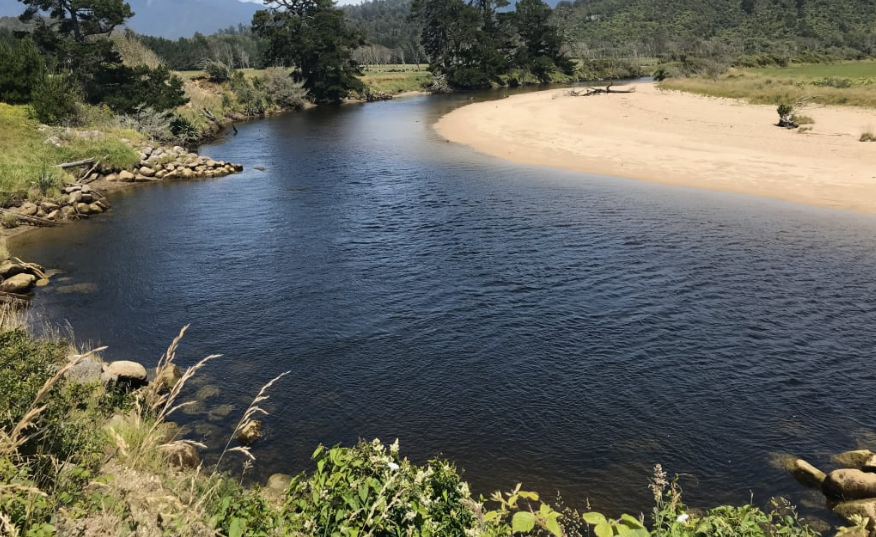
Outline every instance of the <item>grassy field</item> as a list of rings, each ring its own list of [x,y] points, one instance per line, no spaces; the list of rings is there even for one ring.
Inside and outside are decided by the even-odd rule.
[[[678,78],[665,80],[659,84],[664,89],[685,91],[709,96],[744,99],[756,104],[769,104],[792,103],[805,98],[809,102],[828,105],[843,105],[876,108],[876,61],[862,61],[831,64],[801,65],[784,68],[733,69],[714,80],[706,78]]]
[[[0,154],[0,205],[13,199],[40,198],[51,193],[65,180],[66,176],[56,165],[61,163],[93,157],[101,158],[102,162],[112,167],[131,167],[138,161],[138,157],[130,147],[120,141],[121,136],[136,141],[140,136],[133,131],[108,130],[93,139],[82,138],[65,129],[39,130],[37,120],[29,118],[27,106],[16,106],[0,103],[0,147],[4,148]],[[52,136],[56,136],[66,144],[60,148],[45,141]]]
[[[363,75],[359,78],[369,87],[372,92],[379,92],[392,94],[409,91],[416,91],[422,89],[423,85],[431,82],[432,77],[431,73],[425,70],[427,64],[422,64],[418,67],[411,64],[388,64],[382,65],[367,66],[363,68]],[[205,76],[205,72],[200,70],[182,71],[177,72],[185,81]],[[240,69],[248,79],[263,76],[265,70],[251,69]]]

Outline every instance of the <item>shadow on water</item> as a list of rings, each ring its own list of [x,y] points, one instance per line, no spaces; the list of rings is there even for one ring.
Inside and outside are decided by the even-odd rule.
[[[65,282],[39,290],[33,303],[52,322],[70,321],[79,338],[109,345],[109,359],[136,359],[153,365],[182,325],[193,324],[180,350],[185,365],[213,352],[223,353],[196,387],[204,404],[189,417],[191,435],[222,446],[229,427],[262,384],[284,370],[293,371],[273,392],[265,440],[256,446],[258,476],[303,470],[315,444],[353,443],[358,438],[400,439],[403,451],[418,462],[439,454],[458,462],[479,493],[518,483],[547,494],[559,491],[576,506],[587,496],[599,510],[647,509],[647,482],[653,463],[683,474],[687,500],[694,505],[748,501],[750,492],[763,502],[778,492],[803,500],[800,488],[771,462],[773,452],[794,453],[826,466],[829,454],[853,446],[874,427],[872,350],[876,341],[876,218],[761,199],[513,165],[443,141],[430,126],[437,117],[473,99],[503,97],[495,94],[411,98],[382,103],[317,109],[239,126],[239,135],[202,149],[207,155],[245,164],[244,174],[211,181],[156,185],[116,197],[111,214],[69,227],[34,232],[14,248],[18,255],[64,271]]]

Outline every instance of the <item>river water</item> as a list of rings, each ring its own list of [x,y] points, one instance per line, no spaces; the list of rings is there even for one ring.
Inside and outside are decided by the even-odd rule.
[[[781,493],[811,507],[816,502],[775,464],[776,453],[795,453],[827,467],[830,453],[872,443],[876,416],[873,397],[876,312],[876,217],[807,207],[762,199],[513,165],[444,141],[430,127],[437,118],[472,97],[463,95],[317,109],[239,126],[239,135],[201,149],[204,154],[246,165],[243,174],[212,180],[153,185],[115,196],[111,213],[73,226],[33,232],[14,247],[19,256],[65,272],[34,297],[34,307],[53,323],[70,322],[78,339],[109,345],[107,359],[135,359],[152,366],[183,324],[192,324],[179,353],[184,366],[212,352],[225,355],[207,367],[201,381],[221,391],[179,419],[190,424],[190,436],[219,448],[229,428],[264,382],[286,370],[292,371],[272,392],[265,439],[255,446],[257,476],[305,470],[316,444],[353,443],[358,438],[400,439],[403,453],[420,462],[439,454],[460,464],[477,492],[523,485],[549,495],[558,491],[574,506],[589,498],[595,507],[608,510],[648,508],[647,479],[655,462],[681,476],[688,502],[697,505],[767,499]]]

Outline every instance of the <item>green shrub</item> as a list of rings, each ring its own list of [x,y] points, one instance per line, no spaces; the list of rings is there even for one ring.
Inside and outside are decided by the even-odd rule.
[[[76,122],[78,107],[78,93],[72,80],[66,75],[46,75],[32,93],[31,103],[35,116],[40,122],[51,125],[60,124],[66,122]]]
[[[153,69],[144,65],[133,67],[117,64],[106,63],[101,65],[92,79],[87,81],[85,87],[86,100],[93,104],[104,104],[117,113],[135,113],[139,108],[148,107],[160,112],[182,106],[188,102],[184,92],[182,79],[172,73],[163,65]]]
[[[873,133],[869,131],[862,133],[859,139],[860,142],[876,142],[876,135]]]
[[[12,44],[0,40],[0,101],[15,104],[24,104],[30,102],[33,91],[38,87],[45,77],[45,62],[31,38],[26,37]]]
[[[229,82],[236,71],[221,61],[211,60],[204,63],[203,68],[211,82],[218,83]]]
[[[251,116],[258,116],[264,114],[268,107],[268,97],[261,78],[256,78],[251,81],[247,79],[242,72],[238,71],[235,74],[230,83],[231,89],[239,105],[241,106],[244,113]]]
[[[268,96],[273,103],[280,107],[285,109],[296,110],[303,108],[307,100],[307,92],[302,83],[295,82],[290,74],[280,69],[270,68],[265,71],[264,80],[264,85]]]

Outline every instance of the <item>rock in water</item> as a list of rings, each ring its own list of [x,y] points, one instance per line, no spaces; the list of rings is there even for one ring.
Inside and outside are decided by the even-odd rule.
[[[844,452],[833,457],[834,462],[847,468],[862,469],[869,460],[876,455],[872,451],[865,449],[861,450],[854,450]]]
[[[33,275],[24,273],[20,273],[5,280],[0,284],[0,291],[8,293],[22,294],[26,293],[35,282],[37,278]]]
[[[200,457],[196,448],[188,443],[180,442],[172,443],[158,446],[167,461],[172,465],[182,469],[190,469],[197,468],[200,464]]]
[[[857,515],[865,518],[869,518],[868,529],[873,530],[876,525],[876,499],[865,499],[843,502],[838,504],[833,507],[834,512],[847,523],[854,523],[853,517]]]
[[[106,379],[110,381],[129,384],[133,387],[137,387],[145,385],[147,381],[147,372],[144,366],[138,363],[130,361],[115,361],[105,367]]]
[[[122,170],[118,175],[118,180],[124,182],[131,182],[135,179],[135,175],[131,172],[126,170]]]
[[[872,498],[876,498],[876,474],[865,472],[855,469],[840,469],[832,472],[827,476],[822,485],[822,492],[829,498],[841,500],[854,500]]]
[[[156,392],[160,394],[169,393],[180,379],[182,376],[179,367],[174,364],[165,365],[161,370],[156,369],[156,376],[153,382],[155,383]]]
[[[826,474],[802,459],[795,459],[788,469],[796,480],[805,486],[813,488],[819,488],[826,479]]]
[[[261,438],[261,434],[262,422],[259,420],[249,420],[243,427],[237,437],[238,441],[243,445],[248,446],[252,444],[257,440]]]

